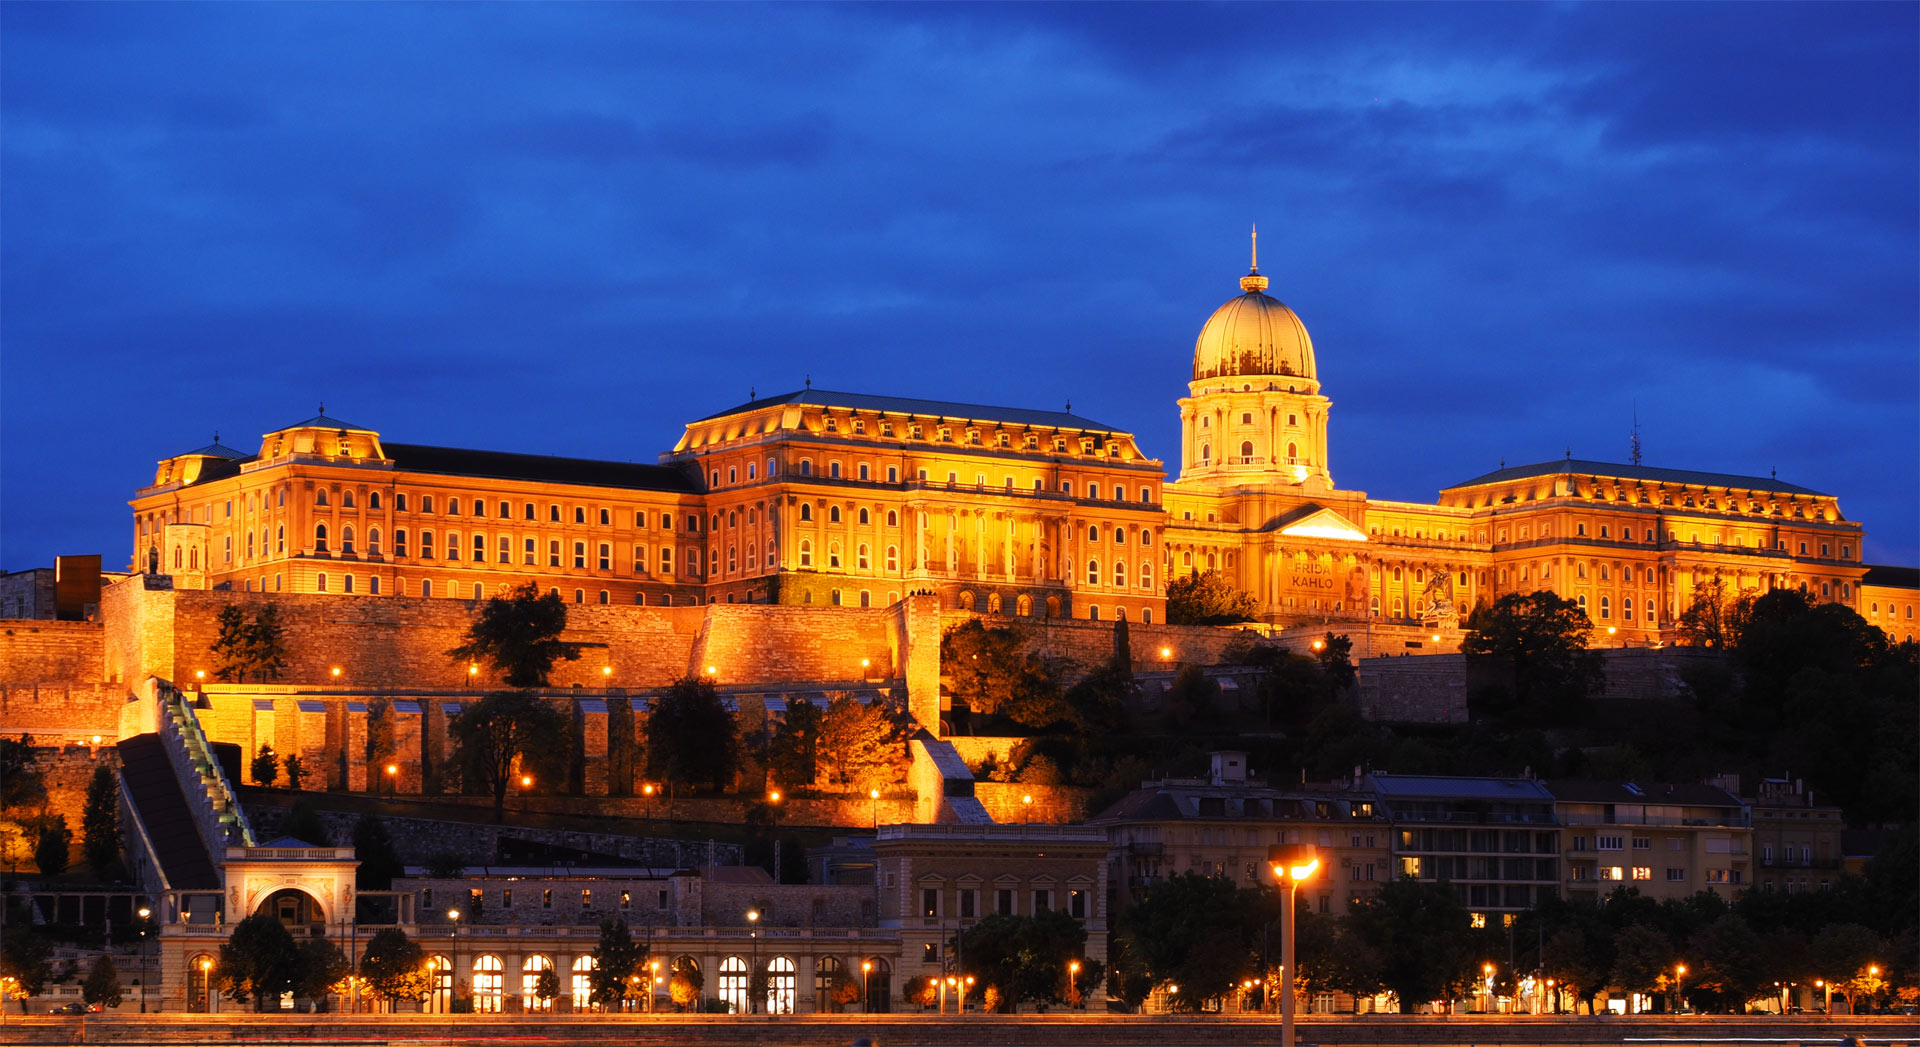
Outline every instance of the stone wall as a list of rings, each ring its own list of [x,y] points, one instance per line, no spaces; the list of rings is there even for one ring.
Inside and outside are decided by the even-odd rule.
[[[1605,691],[1596,697],[1603,700],[1672,700],[1690,698],[1692,694],[1684,679],[1688,672],[1726,660],[1723,653],[1712,649],[1681,646],[1668,646],[1660,648],[1617,648],[1602,651]]]
[[[105,680],[103,668],[103,626],[98,622],[65,622],[11,619],[0,621],[0,685],[23,685],[39,683],[97,683]]]
[[[127,700],[124,686],[112,684],[71,682],[66,683],[0,684],[0,729],[8,736],[30,734],[43,743],[91,744],[93,736],[98,735],[110,744],[119,737],[120,712]]]
[[[994,616],[962,611],[948,611],[941,614],[942,633],[977,617],[988,627],[1010,627],[1025,635],[1028,650],[1043,657],[1064,659],[1089,669],[1109,661],[1116,651],[1115,634],[1121,623],[1103,620]],[[1137,668],[1163,661],[1162,650],[1173,660],[1215,665],[1245,629],[1231,626],[1178,626],[1125,622],[1129,638],[1128,649]],[[1266,629],[1249,626],[1257,637]]]
[[[995,782],[978,782],[975,786],[975,796],[997,824],[1033,823],[1056,824],[1077,824],[1093,814],[1090,808],[1095,790],[1083,787]]]
[[[763,913],[759,924],[771,940],[764,948],[777,952],[781,928],[847,928],[876,926],[875,893],[873,886],[809,885],[717,882],[710,880],[701,882],[701,920],[706,927],[747,927],[746,910],[753,909]]]
[[[42,773],[46,794],[44,808],[15,807],[8,810],[8,820],[0,824],[0,860],[15,863],[24,868],[32,868],[34,839],[21,832],[14,820],[42,814],[64,817],[72,839],[69,857],[69,869],[85,874],[82,846],[84,810],[87,790],[97,766],[117,766],[116,751],[110,734],[103,745],[36,746],[33,751],[36,767]]]
[[[496,864],[502,839],[571,848],[643,862],[655,868],[692,868],[706,865],[711,860],[722,865],[742,862],[741,848],[736,844],[561,829],[495,825],[483,820],[456,820],[384,815],[380,819],[385,822],[403,862],[419,865],[438,855],[457,855],[473,864]],[[271,839],[280,834],[290,807],[275,803],[249,802],[245,807],[257,839]],[[353,831],[361,815],[349,810],[323,810],[316,812],[332,838],[328,841],[309,841],[351,847]]]
[[[151,674],[187,685],[213,671],[212,645],[218,634],[217,616],[230,602],[252,615],[269,603],[277,605],[284,629],[287,662],[280,683],[332,682],[363,687],[456,687],[495,684],[483,667],[477,679],[445,653],[460,644],[482,605],[469,600],[251,592],[150,590],[139,575],[108,588],[101,599],[106,634],[104,660],[107,679],[132,680]],[[564,639],[585,645],[580,660],[557,664],[553,685],[661,687],[695,670],[694,650],[708,607],[642,607],[570,603]]]
[[[716,669],[719,682],[820,681],[848,681],[896,677],[889,609],[751,604],[713,604],[690,610],[701,614],[701,624],[692,651],[695,667]]]
[[[1383,657],[1358,659],[1357,664],[1361,715],[1369,721],[1399,723],[1463,723],[1468,721],[1468,682],[1465,656],[1456,653],[1421,657]]]

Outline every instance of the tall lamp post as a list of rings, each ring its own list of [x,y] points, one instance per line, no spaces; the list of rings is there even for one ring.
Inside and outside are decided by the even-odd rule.
[[[872,968],[871,960],[862,962],[862,989],[861,998],[863,1013],[872,1013],[870,995],[870,975]]]
[[[757,924],[761,914],[755,909],[750,909],[746,914],[749,924],[752,947],[752,966],[750,970],[748,992],[752,1014],[759,1014],[759,1000],[754,983],[759,980],[759,970],[757,958]]]
[[[148,991],[148,958],[147,939],[149,927],[148,922],[151,915],[151,909],[143,906],[136,912],[141,921],[140,932],[141,974],[140,1013],[145,1014]]]
[[[203,958],[200,962],[203,990],[208,1013],[218,1013],[217,994],[214,989],[210,973],[214,962],[209,958]]]
[[[1298,887],[1301,883],[1313,879],[1320,867],[1320,861],[1312,845],[1274,845],[1269,851],[1269,863],[1277,879],[1286,889],[1281,923],[1282,949],[1282,979],[1279,987],[1281,1008],[1281,1047],[1295,1047],[1295,912]]]
[[[459,997],[458,988],[458,974],[460,969],[458,952],[457,935],[458,922],[462,913],[456,908],[450,908],[447,913],[450,924],[451,960],[451,968],[449,972],[449,991],[448,1012],[452,1014],[455,1003]]]
[[[1685,1007],[1684,986],[1684,977],[1688,969],[1685,964],[1678,964],[1675,969],[1676,973],[1676,1013],[1683,1011]]]

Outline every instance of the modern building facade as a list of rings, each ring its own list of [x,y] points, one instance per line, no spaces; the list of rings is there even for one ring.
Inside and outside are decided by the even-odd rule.
[[[1753,829],[1741,799],[1713,785],[1555,780],[1548,783],[1565,836],[1565,893],[1570,897],[1598,898],[1624,886],[1656,900],[1681,899],[1701,891],[1711,891],[1728,899],[1753,883]]]

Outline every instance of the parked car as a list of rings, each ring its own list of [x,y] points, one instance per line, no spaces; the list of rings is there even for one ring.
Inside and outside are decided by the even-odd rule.
[[[99,1005],[89,1005],[78,1002],[69,1002],[53,1009],[50,1013],[61,1015],[77,1015],[89,1013],[98,1013],[101,1009]]]

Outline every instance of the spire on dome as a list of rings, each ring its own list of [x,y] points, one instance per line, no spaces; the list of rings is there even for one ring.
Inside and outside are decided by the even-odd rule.
[[[1264,292],[1270,284],[1268,278],[1259,274],[1258,267],[1257,238],[1257,224],[1252,226],[1251,243],[1251,263],[1249,275],[1240,279],[1240,286],[1244,292]]]

